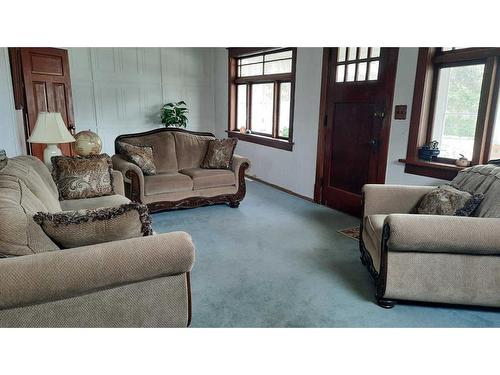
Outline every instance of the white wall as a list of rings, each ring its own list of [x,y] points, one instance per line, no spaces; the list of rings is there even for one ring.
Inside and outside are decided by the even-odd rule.
[[[120,134],[138,132],[162,126],[159,117],[160,108],[166,102],[185,100],[189,109],[189,117],[188,129],[215,132],[214,79],[214,49],[204,48],[69,48],[69,53],[75,121],[77,131],[90,129],[98,133],[103,142],[103,151],[110,154],[114,153],[113,140]]]
[[[297,53],[296,78],[294,114],[294,146],[292,152],[251,143],[239,141],[236,152],[249,158],[252,164],[249,174],[297,193],[312,198],[314,194],[317,137],[318,131],[320,92],[321,86],[322,48],[298,48]],[[225,49],[216,51],[216,134],[220,137],[226,136],[228,118],[227,113],[228,92],[227,75],[227,53]]]
[[[16,115],[13,94],[10,66],[7,48],[0,48],[0,149],[4,149],[9,157],[12,157],[23,153],[22,139],[24,139],[24,135],[19,134],[18,128],[16,120]]]

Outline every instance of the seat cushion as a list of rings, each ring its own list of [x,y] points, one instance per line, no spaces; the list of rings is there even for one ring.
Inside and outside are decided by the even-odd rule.
[[[69,211],[85,209],[93,209],[110,207],[121,206],[119,205],[130,203],[130,200],[122,195],[116,194],[113,195],[98,197],[84,199],[80,199],[68,200],[61,201],[61,209],[64,211]]]
[[[152,176],[144,176],[145,191],[145,195],[152,195],[164,193],[179,192],[185,191],[189,191],[193,190],[193,180],[188,176],[184,174],[178,173],[167,173],[163,174],[159,174]]]
[[[379,272],[380,266],[380,254],[381,250],[382,234],[384,222],[387,215],[381,214],[376,214],[367,216],[364,221],[363,232],[363,240],[366,248],[370,254],[372,258],[373,264],[377,272]]]
[[[235,177],[233,172],[229,170],[219,169],[211,169],[193,168],[188,169],[184,169],[179,172],[190,177],[193,181],[193,189],[196,190],[211,188],[228,186],[232,186],[236,184]]]

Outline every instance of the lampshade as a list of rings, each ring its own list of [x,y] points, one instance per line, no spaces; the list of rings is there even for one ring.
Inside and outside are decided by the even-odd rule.
[[[60,113],[56,112],[39,112],[35,127],[28,140],[31,143],[38,143],[53,144],[75,142],[74,138],[68,130],[64,122]]]

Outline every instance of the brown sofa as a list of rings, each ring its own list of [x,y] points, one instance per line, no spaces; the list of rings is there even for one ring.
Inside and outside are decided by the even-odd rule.
[[[200,165],[206,153],[209,140],[214,139],[214,135],[210,133],[193,132],[175,128],[162,128],[142,133],[120,135],[115,141],[115,150],[116,154],[112,157],[114,169],[123,172],[127,196],[133,201],[147,204],[150,212],[183,208],[189,208],[214,204],[227,203],[232,207],[238,207],[246,192],[245,181],[245,171],[250,165],[249,160],[238,155],[234,156],[231,170],[216,169],[201,169]],[[145,145],[153,147],[153,155],[157,171],[157,175],[145,176],[137,165],[129,162],[117,152],[117,142],[124,142],[134,145]]]
[[[182,231],[60,250],[33,220],[33,215],[38,211],[54,213],[64,210],[113,206],[130,202],[127,198],[120,194],[96,198],[59,201],[57,189],[46,166],[39,160],[30,156],[18,156],[0,164],[0,254],[4,254],[0,261],[0,327],[184,327],[189,324],[191,312],[189,275],[194,259],[194,248],[190,236]],[[123,184],[120,172],[114,171],[115,192],[123,193]]]
[[[493,307],[500,308],[500,168],[492,165],[480,165],[461,171],[449,185],[472,194],[484,193],[484,200],[474,212],[472,217],[412,214],[423,196],[435,187],[429,186],[365,185],[363,190],[364,202],[364,211],[362,216],[360,246],[362,263],[367,266],[376,283],[376,298],[379,305],[386,308],[393,307],[396,301],[412,301]]]

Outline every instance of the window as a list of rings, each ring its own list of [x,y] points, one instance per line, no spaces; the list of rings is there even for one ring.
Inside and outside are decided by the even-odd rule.
[[[291,150],[293,145],[292,139],[293,131],[293,107],[295,75],[296,48],[269,49],[257,48],[231,48],[229,52],[229,125],[228,134],[241,140],[256,143],[287,150]]]
[[[463,155],[471,161],[472,165],[486,163],[489,159],[500,158],[500,126],[496,126],[498,115],[498,104],[500,48],[469,48],[447,47],[445,48],[420,48],[416,76],[407,157],[403,161],[406,165],[405,172],[446,179],[452,179],[461,168],[454,165],[457,158]],[[431,162],[418,161],[418,149],[425,144],[434,140],[439,142],[440,156]]]
[[[380,47],[338,47],[337,64],[336,83],[344,83],[368,81],[374,81],[378,80],[378,76],[380,55]]]

